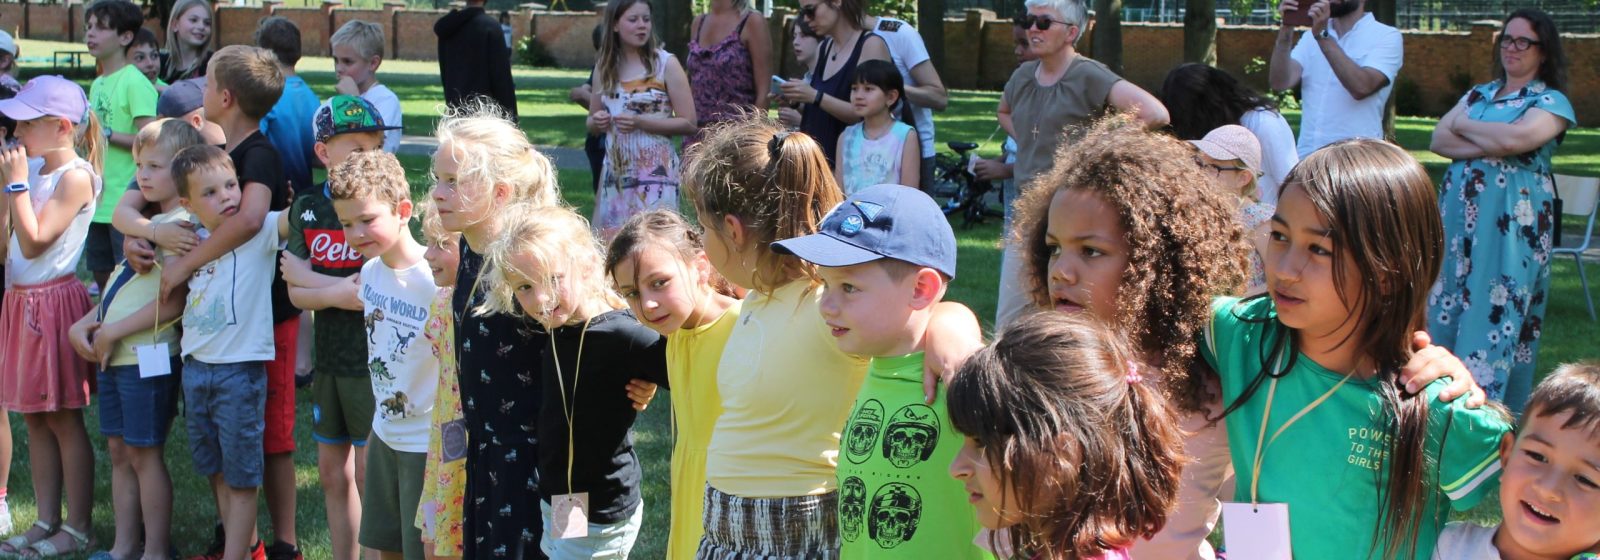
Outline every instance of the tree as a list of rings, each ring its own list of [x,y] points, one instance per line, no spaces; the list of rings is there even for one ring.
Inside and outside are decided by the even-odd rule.
[[[1184,21],[1184,62],[1198,62],[1210,65],[1216,65],[1217,57],[1215,42],[1217,30],[1216,13],[1216,0],[1187,0]]]
[[[917,0],[918,23],[918,30],[926,45],[934,68],[942,68],[944,61],[944,32],[943,25],[945,10],[945,0]]]
[[[693,11],[694,3],[677,0],[651,0],[651,7],[655,33],[664,48],[673,53],[680,61],[686,58],[691,23],[693,19]]]
[[[1122,63],[1121,59],[1122,47],[1120,24],[1122,0],[1094,0],[1095,17],[1092,58],[1106,65],[1115,73],[1122,74]]]

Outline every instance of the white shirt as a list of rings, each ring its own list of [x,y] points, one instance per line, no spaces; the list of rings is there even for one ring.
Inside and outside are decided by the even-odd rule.
[[[436,293],[436,285],[426,261],[421,260],[406,269],[394,270],[377,257],[364,264],[361,271],[361,298],[367,331],[369,367],[375,406],[371,429],[382,441],[396,451],[415,453],[427,453],[440,364],[424,334],[429,309]]]
[[[1498,527],[1485,527],[1466,522],[1455,522],[1447,525],[1441,533],[1431,560],[1501,560],[1501,555],[1492,542]]]
[[[402,126],[402,114],[400,101],[394,92],[382,84],[375,84],[360,96],[371,103],[381,116],[384,126]],[[401,143],[402,130],[396,129],[384,132],[383,152],[395,153]]]
[[[38,174],[44,163],[43,158],[29,158],[29,188],[28,194],[35,212],[39,211],[53,195],[61,178],[71,169],[82,169],[90,173],[93,198],[77,212],[59,237],[36,258],[26,259],[14,231],[9,237],[9,249],[6,260],[6,286],[22,285],[27,286],[42,284],[75,273],[86,242],[86,238],[101,192],[101,179],[86,160],[77,158],[68,162],[46,175]]]
[[[880,17],[872,32],[885,40],[893,62],[902,76],[905,86],[909,87],[918,85],[911,75],[911,69],[931,59],[923,40],[914,27],[902,20],[889,17]],[[924,107],[912,107],[914,124],[918,132],[922,159],[934,157],[934,127],[931,109]],[[909,100],[902,99],[903,103],[909,103]]]
[[[1248,129],[1257,137],[1262,149],[1262,175],[1257,182],[1259,201],[1276,205],[1281,184],[1288,173],[1300,159],[1293,130],[1282,115],[1274,111],[1258,108],[1240,115],[1240,125]]]
[[[278,212],[268,212],[258,234],[223,256],[201,267],[188,281],[189,292],[182,321],[183,331],[181,342],[183,355],[208,364],[225,364],[256,361],[269,361],[275,359],[271,289],[280,243],[277,227]]]
[[[1403,62],[1403,36],[1397,29],[1376,21],[1372,14],[1367,13],[1347,33],[1340,36],[1331,24],[1328,28],[1340,48],[1359,66],[1379,70],[1389,81],[1378,93],[1361,100],[1356,100],[1340,82],[1310,31],[1305,32],[1291,53],[1291,58],[1302,66],[1301,83],[1303,113],[1297,152],[1301,158],[1321,147],[1344,139],[1357,137],[1382,138],[1384,108]]]

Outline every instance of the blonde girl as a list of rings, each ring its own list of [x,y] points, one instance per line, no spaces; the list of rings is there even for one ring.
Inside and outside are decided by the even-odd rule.
[[[604,13],[604,32],[593,77],[595,85],[587,125],[590,132],[607,134],[606,154],[595,202],[594,224],[603,239],[608,239],[629,216],[651,208],[678,209],[679,160],[671,137],[696,134],[698,128],[694,101],[684,69],[674,56],[660,47],[652,31],[650,2],[646,0],[609,0]]]
[[[505,208],[500,236],[486,254],[490,269],[483,274],[489,296],[483,308],[494,313],[519,314],[537,321],[545,329],[541,384],[543,402],[535,419],[538,437],[539,505],[546,528],[539,547],[550,560],[625,559],[631,550],[643,519],[639,461],[633,452],[631,431],[637,412],[627,391],[634,378],[666,384],[665,338],[640,324],[607,282],[599,245],[584,219],[567,207],[520,204]],[[580,502],[582,526],[570,527],[567,512]]]
[[[1274,214],[1266,255],[1267,295],[1240,300],[1225,298],[1216,302],[1202,352],[1220,376],[1232,456],[1238,475],[1237,499],[1257,504],[1284,503],[1294,554],[1309,558],[1430,558],[1449,511],[1469,509],[1492,490],[1499,475],[1498,446],[1510,426],[1498,410],[1469,408],[1435,399],[1446,384],[1403,380],[1401,368],[1415,359],[1413,333],[1425,329],[1427,295],[1440,270],[1445,242],[1434,188],[1424,168],[1401,148],[1377,140],[1350,140],[1326,146],[1301,161],[1287,176]],[[1471,378],[1458,361],[1455,378]]]
[[[0,159],[8,183],[2,196],[11,226],[6,272],[6,294],[0,310],[0,345],[6,358],[0,365],[0,409],[22,413],[30,435],[30,466],[38,508],[38,521],[24,533],[0,544],[0,553],[34,558],[87,550],[90,545],[94,462],[81,411],[90,404],[92,366],[75,353],[67,336],[71,322],[91,309],[87,292],[74,275],[93,209],[101,189],[98,167],[104,136],[81,87],[59,76],[40,76],[31,80],[15,98],[0,101],[0,113],[16,121],[21,147],[6,149]],[[44,164],[33,184],[28,184],[28,156],[43,157]],[[61,499],[65,484],[68,516],[63,523]]]
[[[433,158],[434,185],[430,194],[443,230],[461,234],[460,260],[451,304],[463,415],[468,441],[491,442],[495,445],[469,446],[465,457],[466,483],[462,522],[463,555],[478,558],[521,558],[538,556],[534,548],[542,530],[535,510],[538,482],[532,459],[538,450],[533,421],[539,410],[540,355],[544,351],[537,325],[509,313],[480,313],[474,310],[483,304],[486,293],[477,283],[484,260],[482,253],[501,234],[501,210],[516,200],[543,207],[559,203],[554,168],[495,103],[480,102],[453,109],[441,120],[434,134],[440,145]]]
[[[451,304],[460,258],[460,233],[445,230],[431,198],[421,202],[421,225],[427,248],[424,254],[439,290],[430,310],[424,334],[441,364],[423,483],[422,498],[415,523],[421,531],[425,547],[431,547],[435,558],[456,558],[462,555],[462,518],[466,478],[464,457],[466,438],[463,424]]]
[[[666,356],[667,376],[673,389],[672,410],[675,442],[671,462],[671,527],[666,556],[671,559],[692,559],[701,540],[706,451],[722,405],[717,386],[717,364],[742,307],[725,280],[713,270],[705,253],[702,234],[676,212],[658,209],[635,215],[624,224],[610,244],[604,265],[616,292],[622,296],[641,323],[667,338]]]
[[[807,135],[789,132],[763,117],[752,117],[719,127],[691,149],[684,189],[706,231],[705,252],[712,266],[733,284],[750,290],[716,369],[724,411],[716,422],[707,453],[704,534],[697,558],[736,558],[757,553],[773,559],[829,557],[838,554],[836,459],[839,447],[838,427],[843,425],[866,373],[868,359],[840,352],[818,310],[820,287],[811,267],[796,257],[777,254],[769,247],[773,241],[813,234],[825,213],[843,200],[820,145]],[[936,310],[929,336],[927,361],[934,365],[957,362],[981,344],[975,317],[965,307],[947,302]],[[771,531],[743,531],[752,522]]]
[[[168,50],[162,58],[159,73],[161,80],[168,84],[174,84],[181,80],[203,76],[212,51],[213,15],[210,2],[206,0],[179,0],[173,7],[166,26],[166,45]]]

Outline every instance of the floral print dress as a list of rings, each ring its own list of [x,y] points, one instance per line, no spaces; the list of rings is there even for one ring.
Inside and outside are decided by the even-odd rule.
[[[686,141],[686,146],[700,139],[705,130],[718,123],[736,118],[741,109],[748,110],[756,105],[752,55],[742,42],[742,31],[752,12],[746,12],[735,29],[720,42],[708,46],[702,45],[701,40],[705,22],[712,16],[704,15],[689,48],[686,64],[691,83],[700,130]]]
[[[613,129],[607,132],[606,154],[594,210],[593,225],[604,239],[610,239],[628,218],[637,213],[656,208],[678,210],[679,159],[671,138],[636,130],[624,133]],[[604,94],[605,109],[612,115],[629,114],[659,118],[670,118],[674,115],[664,79],[666,63],[671,54],[662,49],[657,55],[657,62],[651,74],[639,79],[621,82],[614,91]]]
[[[464,455],[468,444],[461,405],[452,310],[452,287],[442,287],[430,308],[428,321],[425,327],[425,335],[441,365],[423,482],[422,501],[418,509],[416,524],[434,543],[436,556],[455,557],[462,555],[462,520],[466,479]]]
[[[1454,161],[1445,173],[1439,202],[1445,229],[1445,253],[1442,272],[1429,297],[1429,331],[1435,343],[1452,350],[1461,359],[1490,396],[1519,410],[1531,391],[1542,321],[1548,300],[1550,255],[1555,217],[1551,159],[1563,136],[1558,136],[1537,149],[1517,156],[1480,158]],[[1479,85],[1466,94],[1467,118],[1488,122],[1510,123],[1519,119],[1530,109],[1539,108],[1571,123],[1576,122],[1572,105],[1562,92],[1550,89],[1536,79],[1523,88],[1495,99],[1503,83],[1499,81]]]

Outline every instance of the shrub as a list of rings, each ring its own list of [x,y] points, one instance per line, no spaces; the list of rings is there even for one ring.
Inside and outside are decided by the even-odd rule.
[[[556,61],[543,44],[538,41],[533,35],[529,35],[518,41],[516,49],[516,59],[519,64],[534,67],[556,67]]]

